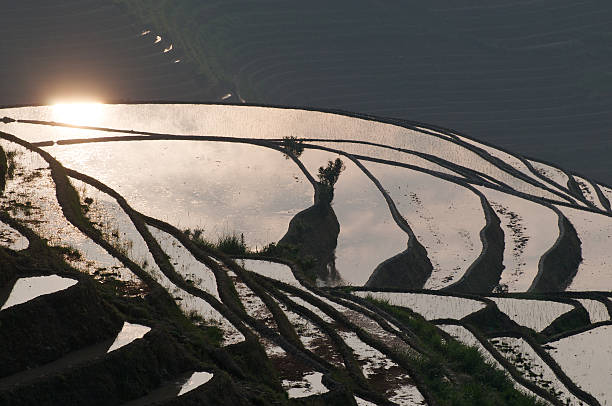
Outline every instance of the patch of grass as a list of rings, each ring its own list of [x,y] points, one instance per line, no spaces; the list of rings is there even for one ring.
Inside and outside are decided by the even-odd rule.
[[[5,152],[3,148],[1,146],[0,148],[0,195],[2,195],[4,191],[5,187],[7,172],[7,157]]]
[[[236,255],[247,254],[248,248],[245,243],[244,234],[241,233],[239,237],[235,234],[225,235],[219,238],[216,247],[220,251],[232,255]]]
[[[11,180],[14,176],[15,171],[17,167],[16,159],[19,154],[19,152],[14,150],[9,150],[5,152],[6,158],[6,178]]]
[[[213,250],[215,249],[215,245],[207,240],[203,238],[203,229],[185,229],[183,232],[186,236],[190,238],[194,244],[206,251]]]
[[[20,202],[15,200],[10,200],[9,203],[9,210],[11,214],[16,215],[20,210],[26,217],[30,217],[32,215],[32,211],[35,207],[32,205],[31,201]]]
[[[78,260],[82,258],[82,254],[80,251],[73,247],[69,246],[59,246],[61,247],[57,247],[57,250],[62,253],[62,255],[66,258],[70,260]]]
[[[229,255],[243,255],[249,253],[249,249],[245,242],[244,234],[237,235],[236,233],[226,234],[218,238],[217,243],[213,243],[207,240],[203,236],[203,229],[187,229],[183,231],[185,235],[189,237],[194,244],[206,251],[212,251],[217,250]]]
[[[412,361],[428,387],[441,405],[542,405],[535,398],[524,395],[515,389],[513,383],[505,374],[486,361],[476,347],[467,346],[453,339],[447,340],[442,338],[437,328],[417,314],[407,309],[393,306],[387,301],[377,299],[366,295],[366,299],[395,317],[415,333],[422,343],[433,355],[429,357],[425,356],[412,357]],[[444,366],[449,369],[456,375],[451,379],[446,376]]]

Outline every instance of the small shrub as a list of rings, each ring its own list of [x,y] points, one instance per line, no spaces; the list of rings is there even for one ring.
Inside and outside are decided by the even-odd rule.
[[[249,249],[245,242],[244,234],[241,233],[239,236],[235,233],[223,235],[224,236],[219,237],[216,244],[214,244],[204,239],[203,234],[204,229],[187,229],[183,231],[185,235],[189,237],[193,243],[206,251],[217,250],[230,255],[243,255],[247,253]]]
[[[286,153],[285,154],[285,158],[289,160],[290,156],[292,154],[295,158],[299,158],[303,152],[304,149],[302,141],[293,136],[287,136],[283,138],[283,142]]]
[[[321,166],[318,171],[318,175],[321,195],[320,197],[323,202],[330,202],[333,200],[334,192],[334,186],[339,178],[341,172],[345,169],[345,165],[339,157],[334,161],[329,161],[326,167]]]
[[[203,234],[204,230],[202,229],[198,229],[190,230],[192,229],[187,229],[183,231],[185,235],[190,238],[193,243],[200,248],[206,251],[209,251],[215,249],[215,245],[208,241],[203,238]]]
[[[241,233],[239,238],[236,234],[226,235],[219,238],[216,248],[221,251],[227,254],[234,255],[240,255],[245,254],[248,250],[244,239],[244,235]]]
[[[326,167],[321,166],[318,171],[319,182],[323,185],[333,189],[335,184],[339,178],[340,174],[345,168],[344,164],[340,158],[336,158],[336,161],[329,161]]]
[[[15,169],[17,168],[17,164],[15,159],[19,153],[17,151],[11,150],[6,152],[7,167],[7,171],[6,175],[7,179],[12,179],[14,176]]]

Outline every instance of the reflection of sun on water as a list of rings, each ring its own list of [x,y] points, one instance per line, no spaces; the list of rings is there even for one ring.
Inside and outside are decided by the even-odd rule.
[[[80,125],[95,126],[100,124],[103,116],[103,103],[60,103],[52,105],[52,113],[53,121],[72,124]]]

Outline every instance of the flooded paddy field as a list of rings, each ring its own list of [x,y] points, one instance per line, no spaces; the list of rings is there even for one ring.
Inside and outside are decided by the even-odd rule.
[[[444,133],[325,112],[240,106],[192,105],[97,105],[98,118],[92,121],[57,123],[49,106],[0,110],[8,124],[2,124],[0,162],[3,173],[0,251],[9,270],[0,280],[1,323],[25,323],[17,316],[26,311],[32,321],[47,303],[101,298],[91,314],[109,323],[92,322],[107,329],[96,336],[77,329],[83,340],[65,349],[51,343],[52,350],[27,368],[14,360],[14,373],[0,377],[0,397],[22,399],[37,379],[58,379],[55,370],[75,381],[87,370],[118,367],[121,354],[140,354],[173,342],[177,354],[190,354],[184,368],[160,358],[166,373],[120,400],[144,404],[156,395],[167,399],[220,399],[227,394],[246,401],[242,389],[219,391],[219,387],[242,388],[257,382],[265,399],[300,399],[316,402],[375,404],[434,404],[441,399],[450,402],[448,387],[461,396],[466,378],[488,396],[536,400],[552,404],[604,404],[610,393],[565,358],[565,343],[605,330],[611,324],[605,225],[611,217],[602,198],[604,186],[593,184],[579,193],[555,170],[538,166],[549,182],[536,174],[520,157]],[[71,282],[35,288],[37,278]],[[601,350],[585,339],[584,350],[594,359]],[[342,142],[376,140],[377,146]],[[57,313],[47,320],[72,321]],[[87,325],[85,313],[77,312],[77,320]],[[97,294],[91,283],[110,289]],[[257,367],[265,368],[270,374],[257,377]],[[597,368],[609,374],[602,361]]]

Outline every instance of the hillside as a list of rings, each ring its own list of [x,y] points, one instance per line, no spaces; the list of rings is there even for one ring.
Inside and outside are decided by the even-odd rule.
[[[551,164],[533,160],[479,142],[461,133],[411,122],[321,111],[247,106],[174,104],[48,106],[2,109],[0,168],[2,172],[2,269],[0,295],[2,333],[0,399],[11,404],[53,404],[69,398],[73,404],[200,404],[213,403],[254,404],[604,404],[609,401],[611,285],[609,262],[610,187]],[[331,190],[319,175],[338,157],[344,166]]]

